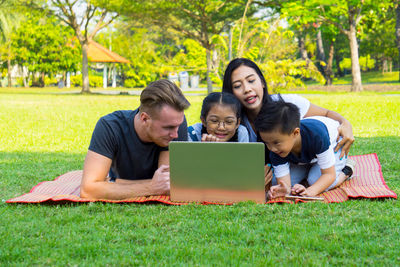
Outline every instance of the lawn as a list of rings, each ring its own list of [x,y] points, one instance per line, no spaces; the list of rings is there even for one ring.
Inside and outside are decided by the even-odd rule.
[[[372,92],[374,93],[378,92],[394,94],[400,94],[399,71],[396,71],[383,73],[380,71],[371,71],[367,72],[361,72],[363,86],[363,90],[368,92]],[[329,86],[322,86],[317,82],[312,80],[305,82],[306,86],[305,88],[299,88],[296,90],[305,90],[309,93],[340,92],[349,92],[351,87],[352,79],[351,74],[348,74],[343,77],[335,77],[333,81],[333,85]]]
[[[54,94],[55,90],[24,90],[0,88],[0,217],[0,266],[7,266],[129,266],[133,265],[144,266],[165,265],[224,266],[307,265],[315,266],[328,265],[397,265],[400,261],[399,249],[400,227],[400,203],[396,200],[355,200],[337,204],[310,203],[295,205],[258,205],[251,203],[241,203],[231,206],[207,206],[191,205],[179,207],[159,204],[142,205],[138,204],[30,205],[6,205],[5,200],[26,193],[39,182],[52,179],[61,174],[71,170],[81,169],[94,126],[99,117],[115,110],[136,108],[139,101],[137,96],[71,95]],[[377,153],[382,166],[383,175],[390,188],[400,195],[400,96],[366,93],[358,94],[331,93],[323,95],[304,95],[314,103],[339,112],[353,124],[356,139],[351,154]],[[202,96],[190,96],[192,106],[186,113],[189,124],[197,123]]]

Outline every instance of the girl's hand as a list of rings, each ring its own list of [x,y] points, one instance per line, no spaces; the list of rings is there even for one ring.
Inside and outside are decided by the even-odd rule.
[[[351,145],[354,143],[355,139],[353,135],[352,127],[350,123],[348,121],[344,121],[338,128],[339,135],[337,141],[342,137],[342,139],[337,145],[335,148],[335,152],[337,152],[342,147],[342,151],[340,157],[341,158],[346,155],[347,156],[349,152]]]
[[[204,142],[221,142],[221,140],[215,136],[210,134],[203,134],[202,137],[201,141]]]
[[[300,195],[307,190],[306,187],[300,184],[295,184],[291,189],[291,194],[294,195]]]

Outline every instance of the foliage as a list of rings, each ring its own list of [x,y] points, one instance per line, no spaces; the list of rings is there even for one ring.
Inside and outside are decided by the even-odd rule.
[[[205,48],[200,45],[199,43],[194,40],[190,39],[185,39],[182,45],[182,49],[175,55],[171,61],[171,64],[175,67],[174,71],[178,73],[181,71],[188,71],[190,74],[199,75],[204,78],[206,73],[207,68],[206,63]]]
[[[91,75],[89,77],[89,83],[90,87],[96,88],[103,87],[103,77],[99,76]],[[78,74],[80,75],[72,75],[70,76],[70,80],[72,85],[78,87],[82,86],[82,74]]]
[[[80,62],[80,57],[77,43],[73,43],[73,35],[70,29],[62,25],[53,17],[41,18],[27,14],[28,18],[15,33],[13,37],[13,48],[15,52],[15,60],[19,65],[27,67],[30,72],[37,72],[51,74],[63,71],[70,71],[74,72],[78,69]]]
[[[276,93],[280,92],[281,90],[290,89],[298,87],[305,87],[303,80],[306,79],[313,79],[323,83],[324,79],[320,72],[316,68],[311,62],[307,62],[303,60],[293,60],[289,59],[285,60],[273,61],[271,60],[264,64],[261,64],[261,68],[265,76],[266,81],[268,85],[268,89]]]
[[[231,1],[211,0],[198,1],[192,0],[188,1],[186,0],[170,1],[164,0],[150,1],[146,1],[138,5],[138,1],[131,1],[117,1],[107,6],[113,6],[115,10],[121,13],[134,18],[135,20],[139,17],[144,21],[157,25],[163,28],[169,28],[174,30],[178,34],[187,38],[195,40],[206,50],[206,58],[207,70],[206,75],[208,91],[212,92],[211,74],[212,70],[211,53],[215,46],[213,36],[220,35],[229,23],[241,17],[245,9],[245,3],[248,1],[240,0]],[[252,8],[249,13],[256,12]]]
[[[159,51],[159,46],[155,43],[158,36],[157,31],[153,32],[144,27],[132,26],[128,28],[122,23],[118,23],[116,26],[117,31],[111,32],[100,33],[98,37],[99,42],[105,45],[108,44],[111,37],[113,51],[123,56],[131,62],[126,64],[117,65],[117,68],[121,71],[125,82],[124,85],[127,87],[144,87],[149,83],[161,77],[166,77],[166,72],[162,65],[164,60]]]
[[[364,57],[363,56],[359,58],[360,67],[362,71],[365,71],[373,69],[375,66],[375,60],[373,59],[371,59],[370,55],[368,55]],[[351,59],[349,58],[344,58],[340,63],[340,67],[343,69],[351,69]]]

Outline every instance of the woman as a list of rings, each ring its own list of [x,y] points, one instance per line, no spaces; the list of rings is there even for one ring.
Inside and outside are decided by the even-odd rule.
[[[225,72],[222,91],[232,93],[238,98],[242,105],[242,124],[248,129],[250,142],[257,142],[257,136],[254,126],[254,122],[262,106],[265,101],[274,101],[278,100],[278,95],[269,95],[265,79],[258,66],[251,60],[243,58],[238,58],[231,61],[228,65]],[[348,154],[351,146],[354,141],[351,123],[338,113],[318,106],[311,103],[306,99],[297,95],[281,95],[285,102],[290,102],[299,107],[301,118],[313,116],[324,116],[338,121],[340,125],[338,128],[339,135],[342,139],[335,148],[335,152],[342,148],[340,158]]]

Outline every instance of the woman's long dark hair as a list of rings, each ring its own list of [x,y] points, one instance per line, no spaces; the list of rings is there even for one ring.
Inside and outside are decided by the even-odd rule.
[[[231,107],[235,114],[237,119],[239,120],[240,119],[241,111],[241,105],[239,100],[232,94],[224,92],[213,92],[204,98],[202,106],[201,113],[200,117],[204,120],[205,120],[210,110],[213,106],[218,104],[227,106]],[[237,142],[238,140],[238,131],[236,130],[234,136],[229,140],[227,141],[232,142]],[[206,129],[203,124],[201,132],[202,134],[207,133],[207,129]]]
[[[247,66],[248,67],[253,68],[258,75],[261,80],[264,87],[264,92],[263,96],[262,103],[264,103],[270,99],[269,95],[266,81],[260,69],[257,65],[257,64],[250,60],[245,58],[236,58],[231,61],[226,68],[224,75],[223,83],[222,92],[225,92],[233,94],[232,81],[232,73],[239,67],[243,65]]]

